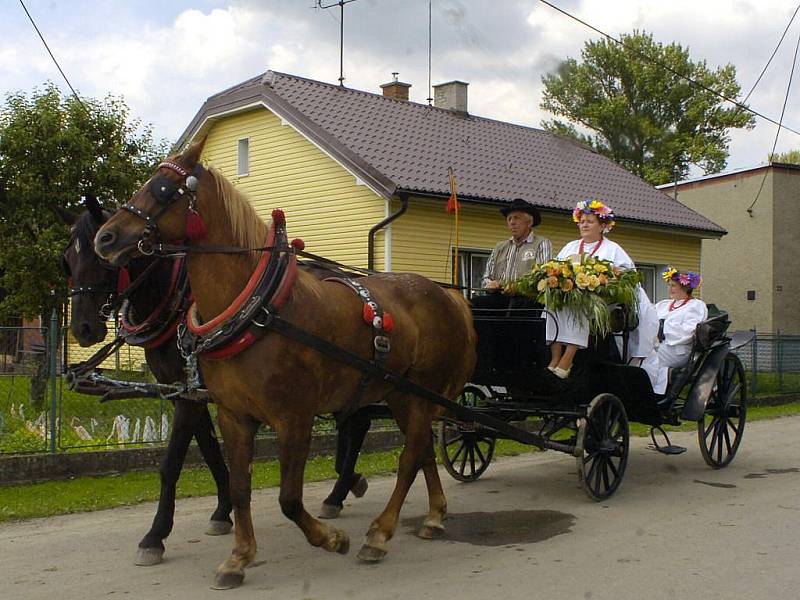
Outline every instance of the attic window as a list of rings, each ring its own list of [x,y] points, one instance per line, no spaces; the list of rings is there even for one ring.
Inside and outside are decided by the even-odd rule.
[[[243,138],[238,140],[237,155],[237,176],[247,176],[249,173],[249,138]]]

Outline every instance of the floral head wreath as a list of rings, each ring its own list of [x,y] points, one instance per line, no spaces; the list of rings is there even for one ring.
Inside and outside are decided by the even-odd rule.
[[[602,225],[604,233],[608,233],[615,226],[615,216],[611,208],[599,200],[593,199],[588,200],[579,201],[573,211],[572,216],[574,222],[578,223],[582,214],[595,214]]]
[[[695,289],[701,284],[702,280],[700,273],[690,272],[679,272],[676,268],[669,266],[662,273],[662,277],[666,282],[675,281],[682,286],[687,286],[691,289]]]

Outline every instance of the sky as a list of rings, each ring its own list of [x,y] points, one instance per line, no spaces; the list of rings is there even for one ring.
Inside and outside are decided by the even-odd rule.
[[[70,81],[80,94],[98,99],[109,94],[123,97],[135,117],[153,125],[156,136],[174,142],[209,96],[270,69],[337,84],[339,73],[339,8],[315,9],[316,0],[175,0],[23,0]],[[583,43],[600,35],[535,0],[432,0],[432,84],[458,79],[469,83],[469,113],[535,127],[552,116],[540,109],[543,77],[567,57],[579,57]],[[555,4],[611,35],[646,29],[661,43],[677,42],[689,49],[692,60],[706,60],[710,68],[733,63],[744,95],[755,82],[795,10],[797,2],[772,0],[556,0]],[[428,92],[428,0],[357,0],[345,6],[344,76],[346,86],[376,93],[398,71],[400,80],[411,84],[411,101],[426,102]],[[17,0],[1,0],[0,5],[0,95],[32,89],[50,80],[65,91],[69,91]],[[781,112],[800,29],[799,14],[765,75],[750,99],[750,106],[777,121]],[[764,162],[774,142],[777,126],[758,118],[755,129],[732,132],[727,170],[752,166]],[[800,81],[793,82],[783,123],[800,131]],[[800,148],[800,136],[784,129],[778,138],[778,152]]]

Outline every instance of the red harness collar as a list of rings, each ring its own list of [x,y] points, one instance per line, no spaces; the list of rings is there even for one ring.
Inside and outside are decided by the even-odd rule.
[[[233,301],[230,306],[217,316],[205,323],[200,324],[196,302],[192,305],[187,313],[186,324],[187,330],[194,336],[204,336],[225,325],[228,321],[236,320],[239,314],[251,300],[259,284],[265,276],[272,255],[271,251],[265,250],[262,255],[254,271],[244,288]],[[297,265],[296,256],[293,252],[289,257],[287,267],[272,297],[260,300],[263,305],[268,303],[273,308],[280,308],[286,301],[297,276]],[[203,353],[204,358],[217,359],[229,358],[241,352],[253,344],[258,337],[248,328],[225,345]],[[272,247],[275,242],[275,219],[270,227],[265,246]]]

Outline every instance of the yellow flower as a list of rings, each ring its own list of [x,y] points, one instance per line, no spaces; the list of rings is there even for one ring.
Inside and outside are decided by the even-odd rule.
[[[598,209],[603,207],[604,205],[603,203],[597,200],[592,200],[588,207],[591,209]]]
[[[546,288],[548,283],[547,279],[542,279],[538,282],[537,287],[538,292],[543,292]]]
[[[585,289],[589,284],[589,275],[582,272],[577,275],[575,279],[575,284],[581,289]]]
[[[598,273],[605,273],[608,271],[608,267],[604,264],[603,263],[599,263],[595,265],[594,270]]]
[[[598,276],[598,280],[599,279],[601,285],[607,285],[609,281],[607,276],[603,274],[602,274]]]
[[[574,271],[576,274],[584,272],[584,266],[580,265],[575,265],[574,267]]]
[[[547,284],[550,288],[555,288],[559,286],[558,278],[554,276],[548,277]]]
[[[560,289],[565,292],[568,292],[572,290],[574,286],[574,283],[572,279],[568,278],[561,282]]]
[[[567,265],[563,265],[561,271],[561,275],[564,277],[568,277],[571,275],[571,271],[569,267]]]
[[[597,275],[590,275],[588,278],[589,282],[588,285],[588,289],[592,291],[593,291],[601,284]]]

